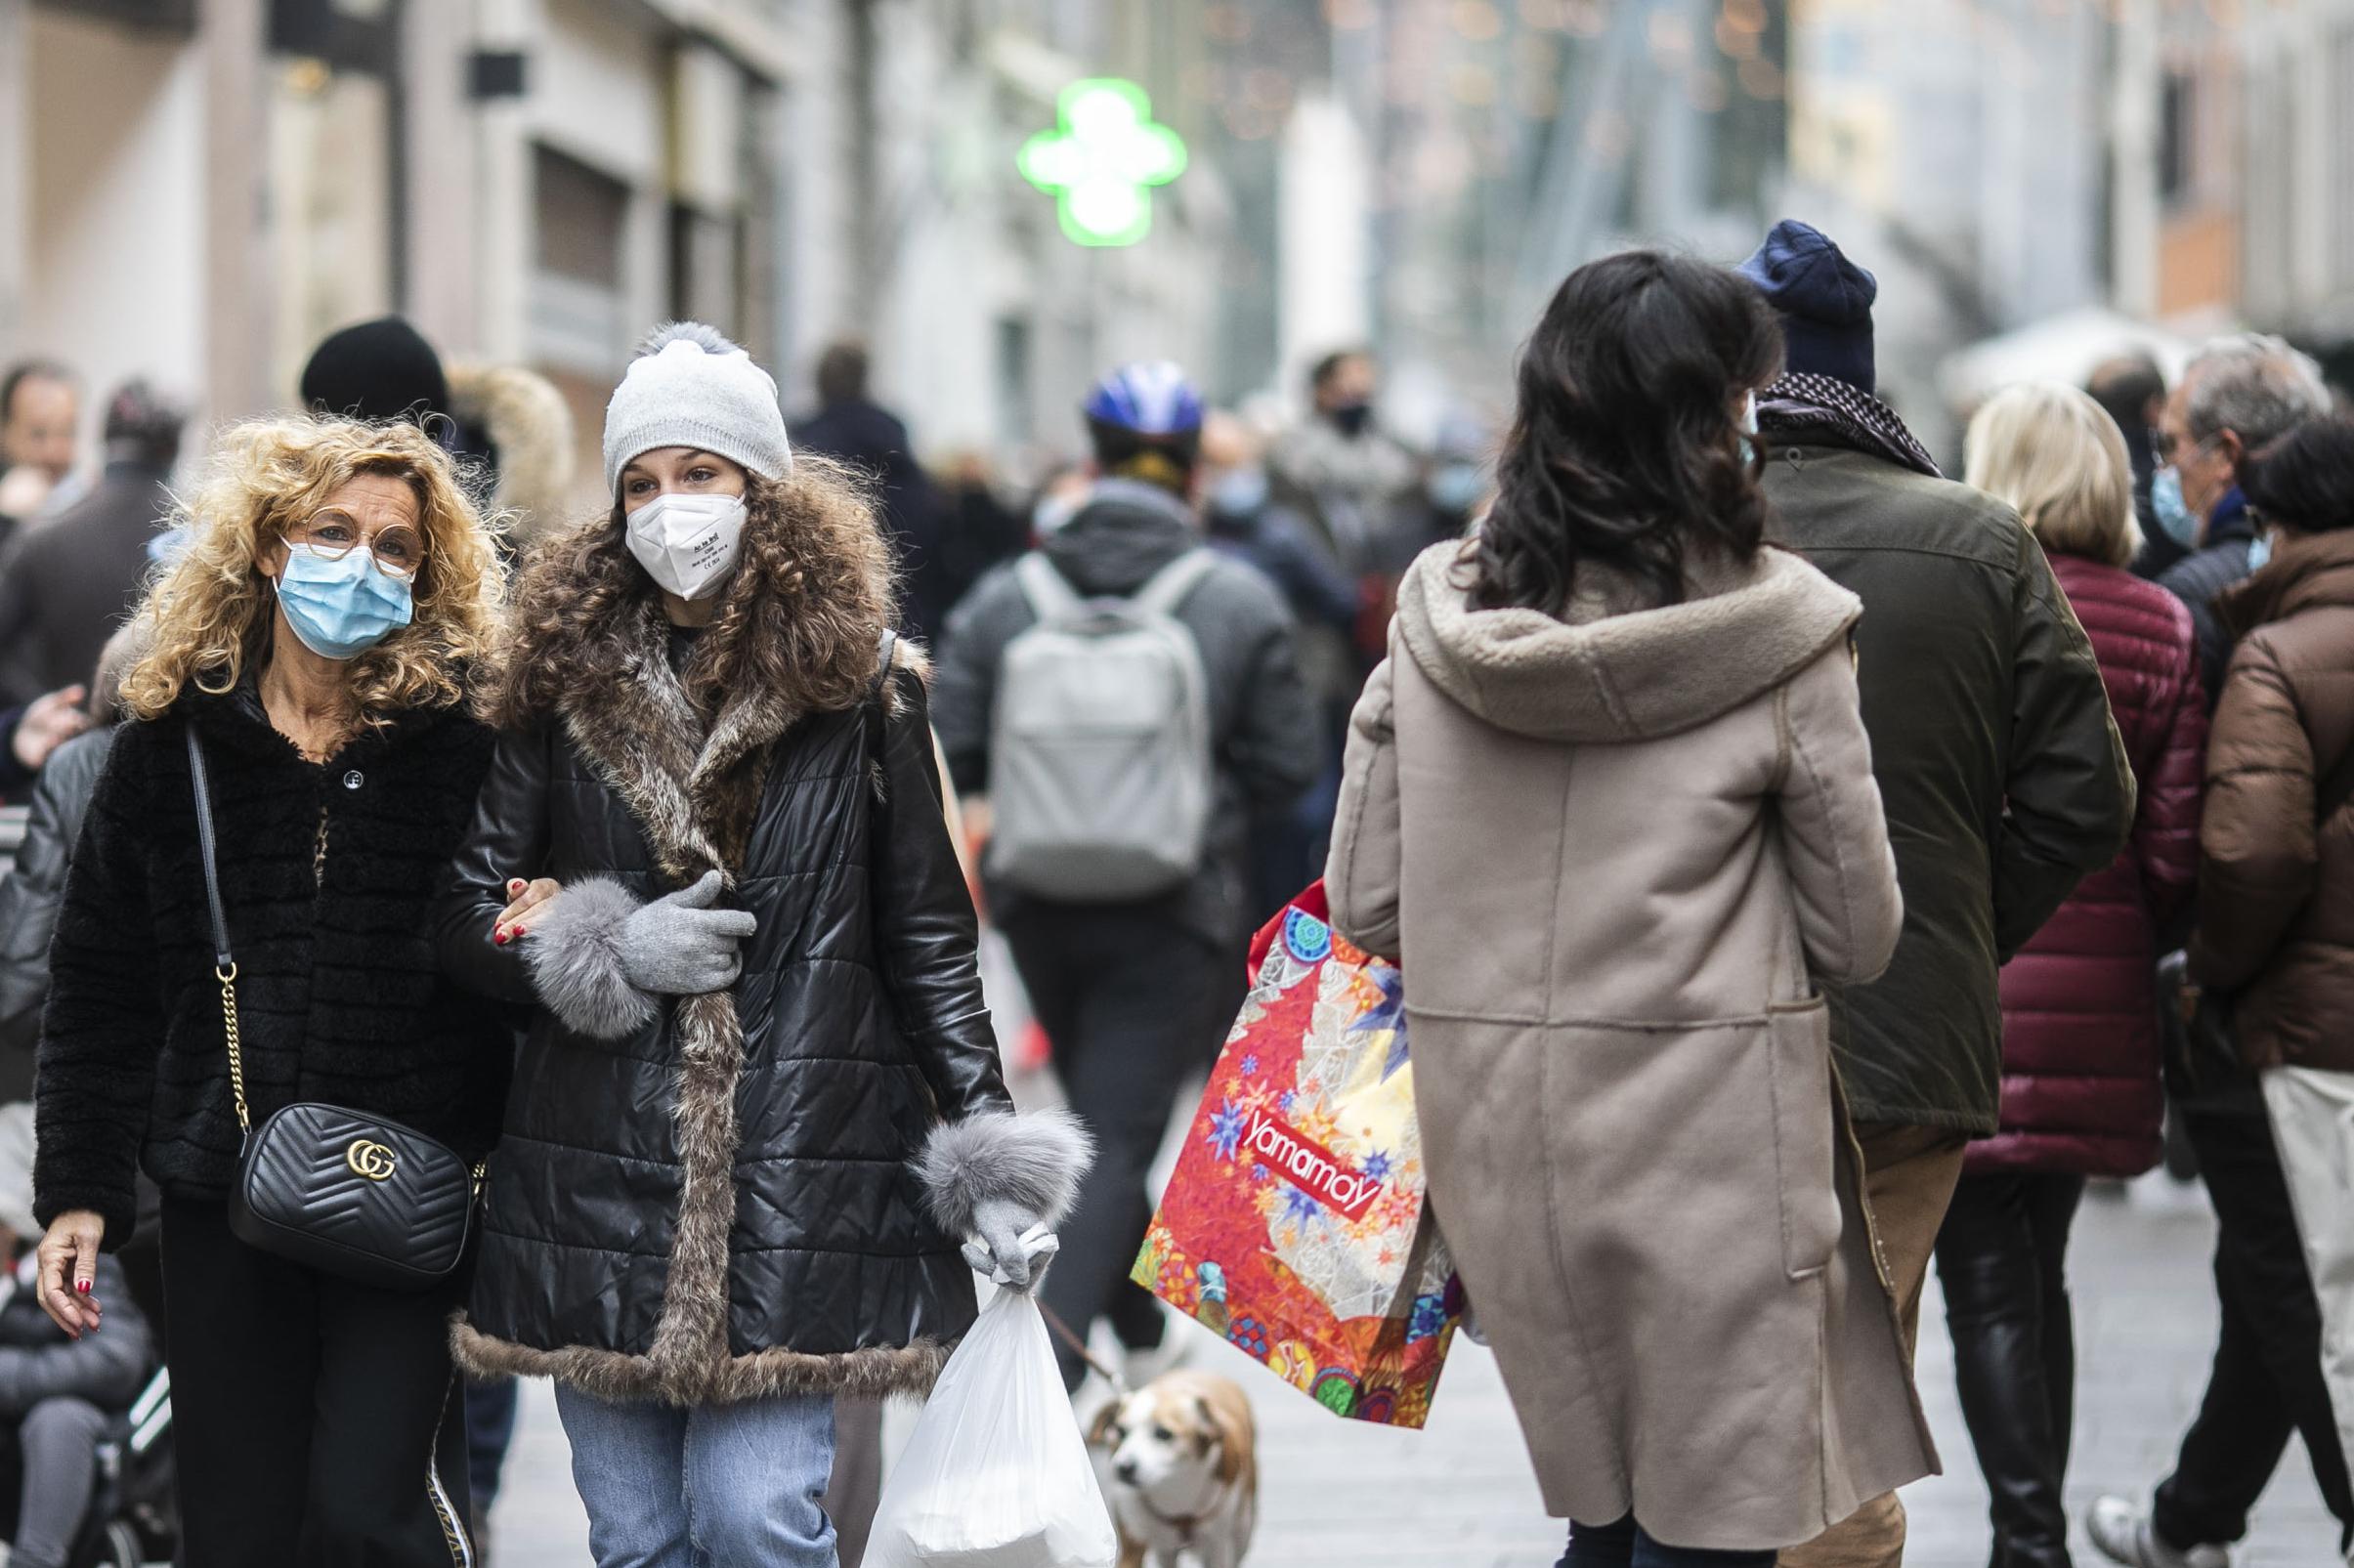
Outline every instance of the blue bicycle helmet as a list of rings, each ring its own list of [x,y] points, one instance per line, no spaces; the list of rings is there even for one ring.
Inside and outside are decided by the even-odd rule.
[[[1180,367],[1169,360],[1129,363],[1108,373],[1092,387],[1082,408],[1091,426],[1127,433],[1152,443],[1192,436],[1200,431],[1204,415],[1201,398]]]

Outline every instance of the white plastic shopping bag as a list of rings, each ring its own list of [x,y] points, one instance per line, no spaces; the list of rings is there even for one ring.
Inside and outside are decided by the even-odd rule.
[[[1041,1312],[1028,1294],[1000,1289],[947,1363],[907,1445],[884,1484],[864,1562],[867,1568],[1111,1568],[1118,1551],[1114,1528],[1062,1382]]]

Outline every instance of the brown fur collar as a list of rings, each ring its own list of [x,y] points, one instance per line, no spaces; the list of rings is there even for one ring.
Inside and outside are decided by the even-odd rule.
[[[527,568],[517,595],[516,635],[488,707],[502,728],[557,719],[584,760],[629,808],[663,875],[682,887],[713,868],[737,878],[775,743],[805,714],[855,708],[874,688],[892,600],[888,550],[864,498],[835,469],[805,458],[783,483],[753,479],[741,565],[682,675],[670,670],[667,624],[649,579],[628,554],[617,517],[549,540]],[[581,1345],[546,1351],[487,1338],[459,1318],[452,1349],[469,1368],[552,1375],[592,1392],[695,1403],[797,1391],[919,1390],[928,1386],[943,1353],[931,1343],[823,1358],[775,1349],[731,1357],[727,1332],[729,1236],[735,1215],[736,1094],[746,1044],[731,992],[679,998],[671,1018],[683,1189],[663,1304],[651,1349],[640,1357]],[[920,655],[903,642],[895,664],[920,672]]]

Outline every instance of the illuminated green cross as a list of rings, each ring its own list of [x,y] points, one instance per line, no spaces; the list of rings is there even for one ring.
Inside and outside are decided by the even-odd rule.
[[[1071,241],[1088,246],[1127,246],[1148,234],[1152,217],[1151,188],[1173,182],[1185,168],[1186,148],[1175,130],[1152,121],[1148,97],[1135,83],[1116,78],[1091,78],[1073,83],[1058,96],[1058,129],[1034,134],[1021,149],[1016,163],[1025,180],[1057,197],[1060,226]]]

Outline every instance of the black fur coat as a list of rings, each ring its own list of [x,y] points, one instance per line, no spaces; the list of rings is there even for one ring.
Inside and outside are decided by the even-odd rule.
[[[292,1099],[321,1100],[392,1118],[477,1156],[495,1136],[513,1049],[509,1020],[440,978],[431,918],[492,751],[490,731],[460,708],[410,711],[359,734],[327,764],[314,765],[267,722],[251,678],[227,696],[189,695],[164,718],[122,725],[89,808],[57,923],[37,1077],[36,1215],[44,1223],[64,1210],[89,1208],[105,1215],[109,1248],[129,1237],[140,1164],[174,1198],[223,1200],[239,1151],[185,736],[196,724],[211,777],[226,913],[235,961],[246,1087],[254,1123]]]

